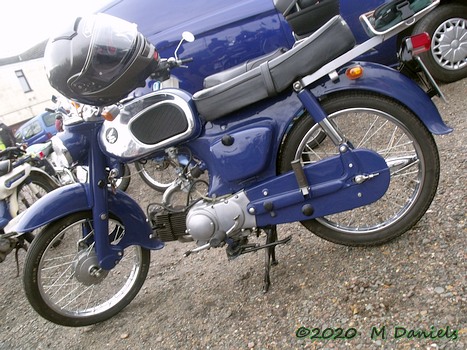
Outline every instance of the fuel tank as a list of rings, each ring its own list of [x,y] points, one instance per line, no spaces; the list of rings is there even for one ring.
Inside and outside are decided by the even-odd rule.
[[[121,108],[120,113],[115,120],[104,122],[99,138],[101,149],[106,155],[121,161],[127,162],[146,157],[157,151],[185,142],[198,136],[201,130],[201,121],[198,116],[190,94],[182,90],[174,89],[163,89],[135,99],[127,103]]]

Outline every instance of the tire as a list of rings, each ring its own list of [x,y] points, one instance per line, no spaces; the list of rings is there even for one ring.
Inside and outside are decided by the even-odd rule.
[[[24,268],[23,282],[26,296],[33,308],[44,318],[59,325],[76,327],[94,324],[105,320],[115,315],[130,303],[138,293],[147,276],[150,262],[150,251],[137,245],[126,248],[122,259],[111,271],[99,270],[97,264],[97,257],[93,249],[94,243],[93,237],[88,234],[85,240],[82,235],[92,231],[92,212],[81,212],[72,214],[52,223],[45,227],[32,243],[28,251]],[[124,234],[124,229],[117,219],[110,219],[109,224],[109,237],[116,245]]]
[[[19,185],[17,189],[18,205],[18,214],[19,214],[29,208],[35,202],[46,194],[59,187],[51,178],[46,175],[36,171],[32,171],[29,176],[28,180]]]
[[[456,81],[461,79],[467,77],[467,6],[454,3],[448,3],[440,5],[419,21],[414,28],[413,33],[427,32],[432,39],[431,50],[419,55],[425,64],[432,75],[437,81],[447,83]]]
[[[122,191],[126,191],[130,184],[131,178],[131,172],[130,168],[128,164],[123,164],[123,175],[116,179],[116,188]],[[87,166],[77,166],[72,171],[74,179],[73,180],[77,182],[84,182],[88,181],[88,173],[89,171]],[[109,172],[111,170],[108,168],[105,169]],[[109,189],[112,186],[109,184]]]
[[[440,170],[438,151],[432,135],[416,116],[403,106],[386,97],[362,92],[337,94],[324,100],[322,105],[328,114],[331,121],[355,147],[372,149],[385,158],[391,170],[391,182],[386,194],[380,199],[370,205],[337,214],[301,222],[307,229],[322,238],[335,243],[351,246],[365,246],[382,244],[399,236],[415,225],[425,213],[434,198],[438,185]],[[337,147],[327,138],[316,145],[316,135],[321,129],[306,114],[295,123],[285,140],[279,159],[278,170],[282,173],[291,170],[290,161],[300,158],[304,165],[337,154]]]
[[[129,166],[127,165],[129,164],[123,164],[124,172],[123,176],[120,178],[118,178],[116,182],[117,188],[118,189],[122,191],[126,191],[128,188],[130,184],[131,176],[131,171]]]
[[[136,169],[144,182],[149,186],[155,190],[160,192],[164,192],[174,181],[177,177],[176,169],[166,160],[158,160],[149,159],[145,160],[134,162]]]

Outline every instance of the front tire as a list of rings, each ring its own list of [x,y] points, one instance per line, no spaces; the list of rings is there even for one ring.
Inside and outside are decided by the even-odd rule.
[[[138,246],[132,246],[125,249],[123,259],[110,271],[99,269],[94,244],[91,212],[81,212],[72,214],[52,223],[45,227],[32,243],[28,252],[24,269],[23,283],[27,298],[34,309],[44,318],[59,325],[76,327],[89,325],[103,321],[115,315],[131,302],[137,294],[145,281],[148,272],[150,261],[150,251]],[[109,240],[116,246],[125,234],[125,227],[116,219],[109,219]]]
[[[432,39],[431,50],[419,55],[434,78],[438,81],[446,83],[453,82],[461,79],[467,77],[467,6],[454,3],[449,3],[440,5],[419,21],[415,26],[413,32],[416,33],[427,32]]]
[[[366,148],[378,152],[386,161],[390,167],[391,177],[390,185],[385,195],[375,203],[341,213],[301,222],[307,229],[322,238],[335,243],[352,246],[362,246],[382,244],[404,233],[419,221],[430,205],[436,193],[440,171],[439,159],[436,145],[431,134],[416,116],[402,105],[388,98],[370,93],[358,92],[337,94],[323,100],[322,106],[328,114],[331,122],[356,148]],[[338,154],[337,147],[327,138],[319,142],[316,137],[322,133],[321,129],[306,113],[293,126],[284,143],[279,160],[278,168],[280,173],[291,170],[291,161],[299,158],[304,165]]]

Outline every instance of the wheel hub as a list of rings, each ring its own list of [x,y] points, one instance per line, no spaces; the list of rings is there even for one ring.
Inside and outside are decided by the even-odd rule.
[[[73,265],[74,271],[74,276],[78,281],[84,285],[89,286],[98,284],[108,275],[108,271],[104,270],[99,267],[97,255],[96,255],[94,250],[90,251],[84,250],[79,253],[77,258]]]
[[[436,30],[433,35],[432,46],[432,53],[435,60],[442,67],[449,70],[457,70],[467,66],[467,23],[465,19],[457,18],[453,18],[441,24]]]

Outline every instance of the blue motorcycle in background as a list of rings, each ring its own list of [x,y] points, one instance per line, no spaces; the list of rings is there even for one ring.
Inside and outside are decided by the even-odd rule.
[[[433,9],[440,1],[434,0],[417,9],[398,6],[404,17],[388,25],[376,11],[362,15],[361,19],[371,38],[357,46],[352,32],[340,16],[332,17],[310,35],[297,23],[303,35],[290,50],[259,58],[251,65],[222,72],[205,80],[207,87],[193,94],[177,88],[162,89],[118,105],[119,101],[149,77],[157,82],[169,79],[171,70],[185,67],[192,59],[179,57],[161,58],[152,44],[131,23],[106,15],[97,15],[79,19],[48,43],[44,60],[50,84],[68,98],[94,106],[83,117],[68,120],[64,130],[54,141],[54,151],[90,169],[89,181],[59,188],[36,203],[10,229],[19,234],[43,227],[29,249],[24,268],[24,282],[26,295],[33,308],[48,321],[67,326],[83,326],[107,320],[128,305],[141,288],[148,273],[151,251],[163,248],[165,241],[196,242],[185,256],[210,248],[225,247],[228,259],[259,250],[265,250],[264,291],[270,287],[270,266],[276,263],[275,247],[290,241],[291,236],[279,239],[276,225],[299,221],[310,231],[322,238],[338,244],[361,246],[381,244],[400,236],[418,222],[430,205],[436,193],[440,171],[438,151],[432,134],[445,134],[450,132],[427,93],[400,72],[378,64],[351,60],[398,33]],[[145,213],[133,198],[121,191],[112,189],[121,169],[120,164],[165,155],[177,170],[177,178],[164,192],[161,202],[152,204]],[[430,37],[421,35],[405,39],[401,56],[408,61],[417,61],[418,54],[429,48]],[[189,32],[177,46],[186,52],[197,42]],[[207,194],[195,196],[198,186],[207,186]],[[179,206],[175,198],[182,193],[187,201]],[[264,237],[264,243],[252,243],[250,237]],[[433,83],[430,91],[438,91]]]

